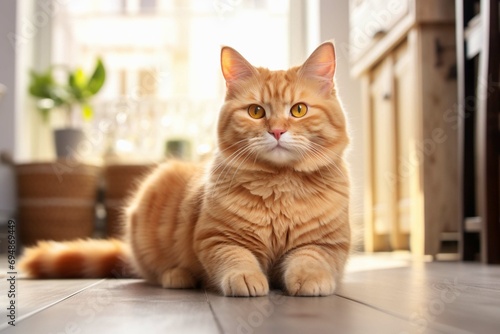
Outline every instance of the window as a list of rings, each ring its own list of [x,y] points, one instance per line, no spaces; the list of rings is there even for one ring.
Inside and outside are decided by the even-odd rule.
[[[221,45],[232,45],[252,63],[273,68],[288,68],[289,51],[289,0],[211,0],[90,0],[84,1],[68,0],[54,17],[52,62],[90,68],[98,56],[102,56],[107,72],[107,80],[95,103],[95,117],[89,130],[97,138],[105,134],[106,142],[101,145],[98,154],[128,154],[150,159],[159,159],[164,153],[167,141],[176,140],[186,141],[193,150],[193,157],[199,157],[210,153],[215,147],[215,124],[225,88],[220,69],[219,58]]]

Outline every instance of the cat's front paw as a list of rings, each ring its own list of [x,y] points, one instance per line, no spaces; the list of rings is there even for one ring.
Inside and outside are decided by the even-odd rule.
[[[336,288],[336,283],[331,271],[318,267],[297,266],[289,269],[285,273],[284,280],[287,293],[294,296],[327,296],[333,294]]]
[[[266,276],[262,272],[256,271],[252,272],[246,271],[233,271],[225,275],[221,283],[221,287],[222,291],[225,296],[243,297],[254,296],[263,296],[268,294],[269,290],[269,284]]]

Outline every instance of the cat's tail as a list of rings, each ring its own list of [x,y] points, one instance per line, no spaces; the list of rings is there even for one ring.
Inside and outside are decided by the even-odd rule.
[[[129,247],[122,241],[115,239],[86,239],[65,242],[45,241],[41,241],[37,245],[27,249],[24,254],[19,263],[19,267],[29,278],[94,278],[117,277],[133,277],[130,262],[131,257]]]

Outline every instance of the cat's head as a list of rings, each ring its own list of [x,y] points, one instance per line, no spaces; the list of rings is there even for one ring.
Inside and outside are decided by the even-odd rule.
[[[219,149],[226,161],[232,164],[264,164],[280,167],[291,167],[297,170],[311,171],[336,162],[342,155],[348,143],[345,117],[335,89],[334,76],[336,65],[335,51],[333,43],[327,42],[318,47],[302,65],[285,71],[271,71],[267,69],[254,67],[240,54],[232,48],[223,47],[221,53],[221,65],[227,88],[226,98],[220,114],[218,129]]]

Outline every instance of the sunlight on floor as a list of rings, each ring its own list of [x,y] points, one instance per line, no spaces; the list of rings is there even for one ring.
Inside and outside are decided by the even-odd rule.
[[[358,254],[353,254],[349,260],[345,272],[350,273],[363,271],[394,268],[405,267],[409,266],[411,261],[411,254],[408,252],[394,252],[388,253],[382,252],[384,253],[368,254],[364,253]]]

